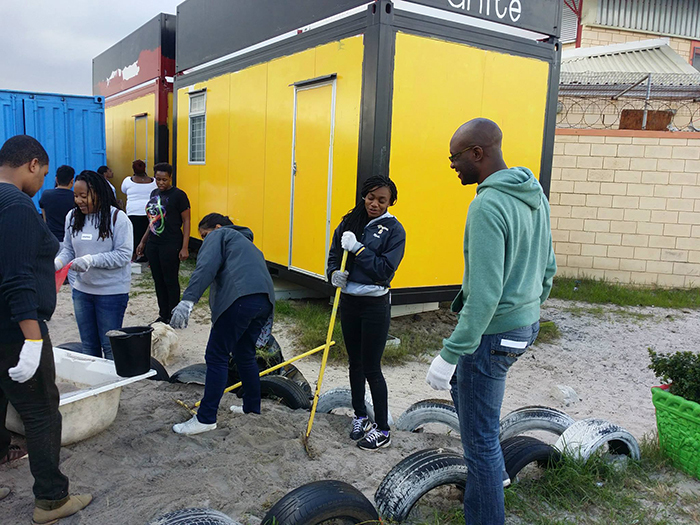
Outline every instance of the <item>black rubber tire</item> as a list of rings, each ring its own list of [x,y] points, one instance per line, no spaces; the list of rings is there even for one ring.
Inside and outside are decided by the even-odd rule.
[[[279,399],[283,404],[292,409],[310,409],[310,403],[309,397],[302,387],[292,380],[282,376],[264,376],[260,378],[261,392],[261,397],[268,398]]]
[[[150,361],[150,368],[156,370],[157,374],[148,378],[149,379],[159,381],[169,381],[170,377],[167,371],[164,367],[155,357],[151,356]]]
[[[80,353],[82,353],[82,343],[80,342],[68,342],[56,346],[59,348],[70,351]]]
[[[280,371],[280,375],[287,378],[292,380],[300,386],[306,393],[309,399],[313,399],[314,393],[310,385],[306,379],[298,368],[292,364],[288,364],[283,367]]]
[[[430,399],[417,402],[410,406],[399,418],[396,423],[397,430],[401,430],[414,432],[426,424],[431,423],[440,423],[445,425],[458,434],[460,432],[458,416],[453,402],[442,399]]]
[[[221,512],[212,509],[196,508],[189,508],[168,513],[151,521],[148,525],[241,525],[233,520]]]
[[[320,413],[331,413],[334,409],[346,408],[352,410],[352,397],[350,388],[338,387],[320,394],[316,410]],[[370,420],[374,422],[374,411],[371,399],[370,391],[366,389],[365,404],[367,414]],[[390,412],[389,414],[389,425],[393,424]]]
[[[574,419],[566,413],[554,408],[544,406],[534,405],[532,406],[524,406],[510,412],[500,420],[500,433],[499,437],[500,441],[532,431],[543,431],[551,433],[559,437],[569,427],[575,423]]]
[[[416,502],[431,490],[444,485],[455,485],[462,489],[466,486],[467,470],[462,454],[445,449],[427,449],[412,454],[400,462],[386,475],[376,492],[374,497],[377,508],[384,519],[400,522],[406,519]]]
[[[501,446],[504,458],[506,470],[512,482],[515,482],[518,475],[524,467],[534,462],[536,462],[540,468],[549,468],[558,464],[561,459],[561,453],[551,445],[547,444],[540,440],[530,436],[517,435],[506,439],[501,442]]]
[[[178,382],[186,384],[195,384],[204,385],[206,376],[206,363],[198,363],[196,364],[190,365],[179,370],[172,374],[170,378],[170,382]]]
[[[370,501],[357,489],[345,482],[332,480],[322,480],[303,485],[292,491],[280,499],[268,512],[263,519],[261,525],[316,525],[332,519],[345,519],[352,523],[359,524],[379,523],[379,518],[376,510]]]

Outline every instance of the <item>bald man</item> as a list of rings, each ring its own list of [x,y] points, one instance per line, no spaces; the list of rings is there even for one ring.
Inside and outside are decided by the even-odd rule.
[[[425,381],[436,390],[450,390],[459,416],[461,436],[468,473],[464,501],[465,522],[469,525],[503,525],[505,518],[503,489],[509,483],[499,442],[499,421],[507,371],[534,342],[539,331],[540,306],[549,295],[556,266],[552,243],[548,202],[538,181],[528,168],[507,168],[501,151],[502,133],[496,123],[480,118],[467,122],[456,131],[450,142],[450,163],[463,185],[477,184],[477,194],[469,207],[464,239],[465,270],[462,288],[452,304],[452,310],[459,313],[459,321],[452,335],[443,341],[443,348],[431,365]]]

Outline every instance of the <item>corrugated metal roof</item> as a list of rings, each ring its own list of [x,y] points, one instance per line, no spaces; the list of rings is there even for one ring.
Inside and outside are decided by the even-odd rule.
[[[700,39],[700,3],[696,0],[598,0],[596,23],[607,26],[649,32]]]
[[[590,97],[602,97],[623,96],[627,98],[647,98],[647,82],[649,74],[639,73],[601,72],[562,72],[560,76],[559,96]],[[690,74],[651,74],[651,88],[649,94],[650,99],[666,100],[681,99],[700,99],[700,73]]]
[[[668,46],[668,39],[654,39],[632,43],[567,50],[562,53],[562,72],[578,73],[597,72],[622,72],[672,74],[698,74],[697,70]]]

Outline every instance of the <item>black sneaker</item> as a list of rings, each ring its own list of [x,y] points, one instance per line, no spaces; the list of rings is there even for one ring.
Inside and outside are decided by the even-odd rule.
[[[360,449],[367,450],[375,450],[390,445],[391,442],[390,431],[379,431],[375,423],[365,437],[358,441],[357,445]]]
[[[372,424],[368,417],[354,417],[352,424],[352,430],[350,434],[350,438],[355,441],[356,441],[364,437],[366,432],[372,427]]]

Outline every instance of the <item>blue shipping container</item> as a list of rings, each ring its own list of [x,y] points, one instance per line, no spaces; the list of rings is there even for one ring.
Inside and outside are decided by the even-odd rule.
[[[38,139],[49,155],[49,172],[45,179],[43,187],[33,199],[37,203],[44,189],[55,188],[55,169],[62,165],[71,165],[77,173],[87,169],[95,170],[106,162],[106,151],[104,109],[104,97],[21,92],[0,90],[0,146],[13,135],[26,134]]]

